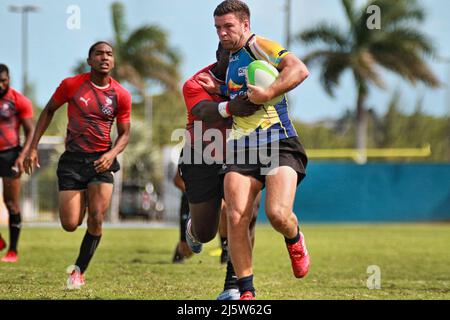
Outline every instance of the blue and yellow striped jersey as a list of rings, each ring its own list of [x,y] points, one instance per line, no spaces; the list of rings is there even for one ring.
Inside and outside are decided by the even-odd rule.
[[[285,98],[282,102],[274,106],[266,106],[251,116],[247,117],[233,117],[233,125],[231,134],[229,140],[239,141],[240,146],[243,138],[246,146],[252,147],[287,138],[297,136],[297,133],[289,117],[287,106],[287,99]],[[249,39],[244,47],[234,53],[230,54],[229,64],[226,79],[226,94],[232,99],[239,95],[244,94],[247,90],[245,75],[246,68],[253,60],[265,60],[277,68],[282,60],[289,52],[279,44],[270,40],[253,34]]]

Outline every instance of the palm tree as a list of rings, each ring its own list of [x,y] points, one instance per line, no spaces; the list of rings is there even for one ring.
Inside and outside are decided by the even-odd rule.
[[[134,143],[139,145],[147,147],[147,153],[153,149],[148,147],[152,140],[152,105],[151,98],[147,93],[148,86],[154,82],[169,90],[176,90],[180,77],[178,71],[180,59],[178,53],[169,46],[167,34],[156,25],[144,25],[129,33],[125,20],[124,7],[120,2],[116,2],[111,5],[112,13],[112,20],[115,34],[114,41],[116,68],[114,69],[113,76],[120,81],[125,81],[131,84],[138,92],[144,102],[145,113],[148,124],[147,130],[141,127],[141,133],[143,139]],[[111,212],[111,216],[116,219],[118,215],[118,203],[121,192],[121,187],[115,188],[115,204],[112,208]],[[144,162],[154,163],[151,159],[144,159]],[[137,156],[127,155],[135,160]],[[132,142],[129,147],[134,147]],[[121,176],[116,178],[121,180]],[[120,187],[120,182],[116,184]],[[149,169],[144,167],[141,169]]]
[[[116,65],[113,76],[122,81],[126,81],[133,85],[140,93],[144,93],[150,81],[155,82],[168,89],[176,89],[180,79],[178,71],[180,60],[178,53],[169,46],[167,34],[159,27],[155,25],[144,25],[129,33],[125,21],[124,6],[118,2],[112,3],[112,19],[114,30],[114,41]]]
[[[115,79],[127,82],[133,86],[134,88],[144,99],[146,90],[151,83],[156,83],[170,90],[176,90],[180,79],[179,71],[180,57],[176,51],[169,46],[168,39],[166,32],[156,25],[144,25],[129,33],[128,28],[125,22],[125,16],[123,3],[116,2],[111,5],[114,38],[113,44],[116,66],[112,74]],[[85,61],[81,61],[73,70],[78,73],[87,72],[89,69]]]
[[[297,38],[307,45],[319,45],[303,59],[306,64],[319,64],[321,68],[320,80],[326,92],[332,96],[344,71],[348,70],[352,72],[357,90],[356,113],[357,128],[356,133],[356,144],[360,152],[361,162],[367,161],[364,152],[366,147],[367,125],[365,105],[369,92],[370,85],[374,84],[378,87],[384,88],[382,77],[382,67],[399,75],[414,84],[419,81],[436,88],[440,83],[425,62],[424,56],[434,56],[434,49],[430,40],[418,29],[418,23],[423,22],[425,15],[424,10],[418,5],[416,0],[370,0],[361,8],[356,8],[353,0],[341,0],[348,23],[347,30],[343,30],[337,25],[323,22],[314,27],[299,34]],[[365,9],[372,5],[378,6],[381,13],[381,29],[369,29],[367,23],[369,15]]]
[[[155,25],[144,25],[130,32],[125,21],[125,12],[123,4],[119,2],[114,2],[111,7],[114,36],[113,42],[116,67],[111,75],[120,82],[128,82],[142,98],[143,103],[134,106],[144,106],[145,121],[142,125],[133,126],[134,135],[139,136],[139,140],[134,139],[129,142],[129,149],[147,150],[147,157],[142,157],[142,154],[126,153],[126,163],[133,165],[141,161],[147,162],[142,166],[141,177],[145,179],[153,162],[150,156],[152,149],[150,147],[152,139],[152,123],[151,98],[148,93],[149,85],[158,84],[168,91],[176,91],[178,87],[180,76],[178,71],[180,62],[180,58],[177,52],[169,46],[168,37],[165,31]],[[122,175],[123,169],[116,174],[116,182],[111,207],[111,221],[118,221],[119,202],[121,191]],[[74,70],[78,73],[85,72],[89,70],[85,62],[81,62]]]

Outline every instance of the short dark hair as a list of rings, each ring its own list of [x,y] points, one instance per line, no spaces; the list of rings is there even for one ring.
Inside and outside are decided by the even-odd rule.
[[[9,71],[8,67],[4,64],[0,64],[0,73],[5,72],[6,72],[6,73],[9,77]]]
[[[95,43],[89,48],[88,55],[89,58],[94,51],[96,46],[101,44],[105,44],[111,47],[112,48],[114,47],[109,43],[105,41],[99,41]]]
[[[246,3],[242,1],[238,0],[225,0],[217,6],[214,12],[214,16],[222,16],[231,13],[235,14],[237,18],[241,21],[243,21],[247,18],[250,22],[250,10]]]

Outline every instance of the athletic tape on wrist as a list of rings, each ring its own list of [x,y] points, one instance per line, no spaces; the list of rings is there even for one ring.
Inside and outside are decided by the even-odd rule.
[[[228,112],[228,102],[222,102],[218,104],[218,111],[223,118],[227,118],[231,116],[230,115]]]

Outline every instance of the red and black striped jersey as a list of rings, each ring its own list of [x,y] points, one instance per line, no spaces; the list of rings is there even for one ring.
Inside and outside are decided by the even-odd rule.
[[[209,129],[217,129],[222,131],[224,142],[226,138],[226,130],[231,128],[232,123],[231,118],[226,118],[210,123],[202,121],[191,112],[194,106],[203,101],[208,101],[221,102],[226,101],[226,99],[217,95],[211,95],[204,89],[198,81],[197,76],[201,73],[208,72],[217,64],[215,63],[202,69],[196,73],[185,82],[183,86],[183,95],[187,111],[187,122],[186,129],[190,134],[191,140],[188,142],[193,145],[196,140],[202,141],[204,132]],[[202,130],[202,136],[196,137],[194,134],[194,122],[199,120]]]
[[[33,118],[33,113],[32,104],[30,100],[17,91],[10,87],[7,92],[0,100],[0,151],[11,149],[20,145],[20,138],[19,133],[21,124],[23,119]]]
[[[129,123],[131,116],[131,104],[132,102],[130,93],[115,80],[112,77],[108,86],[103,88],[97,86],[90,81],[90,73],[85,73],[73,77],[64,79],[55,92],[53,96],[54,101],[61,104],[68,103],[68,122],[67,133],[65,143],[67,151],[90,153],[108,151],[112,145],[110,134],[114,119],[119,123]]]

